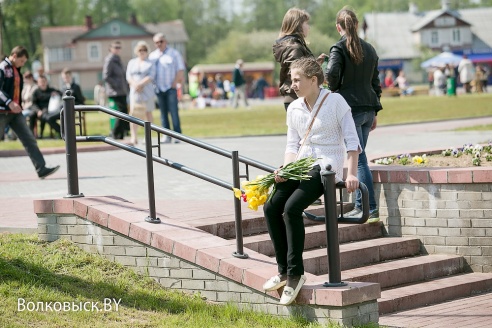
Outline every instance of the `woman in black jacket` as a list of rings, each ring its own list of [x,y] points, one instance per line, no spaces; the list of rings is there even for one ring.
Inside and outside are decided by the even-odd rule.
[[[295,92],[291,89],[290,66],[293,61],[302,57],[314,57],[311,51],[308,47],[305,40],[309,32],[309,22],[310,16],[307,11],[295,7],[289,9],[286,13],[283,19],[281,29],[278,38],[273,45],[273,54],[276,61],[280,63],[280,67],[279,82],[280,80],[279,91],[284,98],[284,106],[286,111],[288,106],[293,100],[297,99]]]
[[[369,222],[379,222],[379,214],[374,192],[372,175],[369,168],[365,151],[370,131],[374,130],[377,125],[377,112],[382,109],[380,101],[381,91],[378,68],[378,57],[374,48],[368,43],[358,37],[358,21],[354,12],[346,7],[337,13],[336,27],[341,36],[340,40],[331,47],[325,77],[331,90],[342,95],[351,108],[360,144],[363,150],[358,159],[358,179],[367,186],[369,193],[369,199],[370,213]],[[358,190],[354,210],[345,215],[349,217],[356,217],[361,215],[361,196]]]

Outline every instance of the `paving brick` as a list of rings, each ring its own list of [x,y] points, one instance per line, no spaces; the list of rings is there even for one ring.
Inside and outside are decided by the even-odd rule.
[[[451,183],[472,183],[473,181],[472,176],[472,172],[469,170],[464,170],[454,169],[456,170],[452,170],[448,171],[448,182]]]
[[[492,182],[492,170],[488,169],[486,170],[474,170],[473,173],[473,182],[478,183],[488,183]]]
[[[425,225],[431,227],[447,227],[448,225],[447,219],[433,218],[426,218],[425,221]]]
[[[430,179],[429,172],[427,171],[409,171],[409,182],[412,183],[429,183]]]
[[[187,289],[195,290],[199,290],[200,291],[205,289],[205,282],[201,280],[193,280],[184,279],[182,282],[182,288]]]
[[[430,227],[417,227],[417,235],[424,236],[435,236],[439,235],[438,230],[440,228]]]
[[[465,246],[469,245],[469,239],[466,237],[446,237],[446,245],[451,246]]]
[[[469,240],[469,244],[472,246],[488,246],[492,245],[492,237],[470,237]]]
[[[115,256],[115,261],[125,266],[132,266],[132,267],[136,266],[136,262],[135,257],[131,256]]]
[[[438,228],[439,230],[439,235],[442,236],[461,236],[461,229],[459,228],[446,228],[442,227],[444,228]]]
[[[74,216],[57,216],[57,223],[62,224],[70,225],[74,225],[77,224],[77,218]]]
[[[471,223],[473,227],[477,227],[492,228],[492,218],[484,218],[480,219],[473,219],[472,218]]]
[[[448,181],[448,175],[447,170],[429,170],[429,181],[436,184],[439,183],[447,183]]]
[[[193,273],[193,279],[210,280],[215,280],[217,276],[214,273],[201,269],[197,270],[194,270]]]
[[[461,246],[463,247],[458,247],[458,255],[469,256],[481,256],[482,254],[487,255],[492,255],[492,251],[491,254],[485,254],[485,250],[483,250],[487,247],[477,246],[466,246],[468,247]]]
[[[462,236],[477,237],[482,237],[486,236],[486,229],[484,228],[461,228],[461,232],[460,230]]]
[[[445,209],[471,209],[471,202],[467,201],[446,201]]]
[[[404,218],[404,224],[405,226],[418,227],[422,227],[426,226],[425,219],[418,217],[414,217],[416,218]]]
[[[427,245],[446,245],[446,237],[436,236],[430,236],[432,237],[425,236],[423,239],[424,244]]]

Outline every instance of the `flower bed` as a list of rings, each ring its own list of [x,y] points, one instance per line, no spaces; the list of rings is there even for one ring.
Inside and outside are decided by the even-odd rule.
[[[374,163],[380,165],[402,165],[432,167],[458,167],[481,166],[492,166],[492,143],[490,142],[486,145],[478,145],[466,144],[461,148],[449,148],[441,151],[437,151],[415,154],[403,154],[396,156],[392,156],[381,158],[374,160]]]

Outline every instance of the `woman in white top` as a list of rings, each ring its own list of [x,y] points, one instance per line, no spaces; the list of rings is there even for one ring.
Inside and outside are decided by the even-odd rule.
[[[268,280],[262,287],[267,291],[277,290],[286,284],[279,304],[287,305],[293,302],[305,281],[302,253],[304,248],[305,231],[302,214],[304,210],[323,194],[320,170],[330,164],[338,180],[343,180],[343,168],[345,152],[348,158],[348,170],[346,180],[347,192],[353,192],[358,188],[357,169],[358,155],[361,149],[350,107],[341,95],[319,88],[324,80],[322,69],[314,58],[304,57],[294,61],[291,65],[292,88],[299,98],[293,101],[287,108],[287,143],[284,161],[284,165],[304,157],[313,157],[319,159],[309,173],[311,179],[302,181],[288,180],[275,176],[276,191],[263,207],[270,236],[274,246],[279,274]],[[308,126],[315,120],[310,131]]]
[[[152,84],[152,77],[154,73],[155,67],[152,62],[148,59],[148,46],[146,42],[141,41],[137,43],[134,49],[135,54],[137,57],[130,60],[127,67],[126,74],[126,78],[130,87],[130,115],[153,123],[152,111],[155,109],[154,92]],[[137,125],[131,123],[131,141],[133,144],[137,144]]]

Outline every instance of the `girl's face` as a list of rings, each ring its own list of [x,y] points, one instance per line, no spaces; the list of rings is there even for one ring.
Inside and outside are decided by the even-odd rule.
[[[305,21],[302,25],[302,31],[304,38],[307,38],[308,35],[310,30],[309,22],[307,21]]]
[[[306,97],[308,96],[317,89],[316,82],[316,77],[312,77],[310,78],[304,75],[300,69],[295,68],[291,70],[291,78],[292,82],[291,87],[294,90],[298,97]]]

